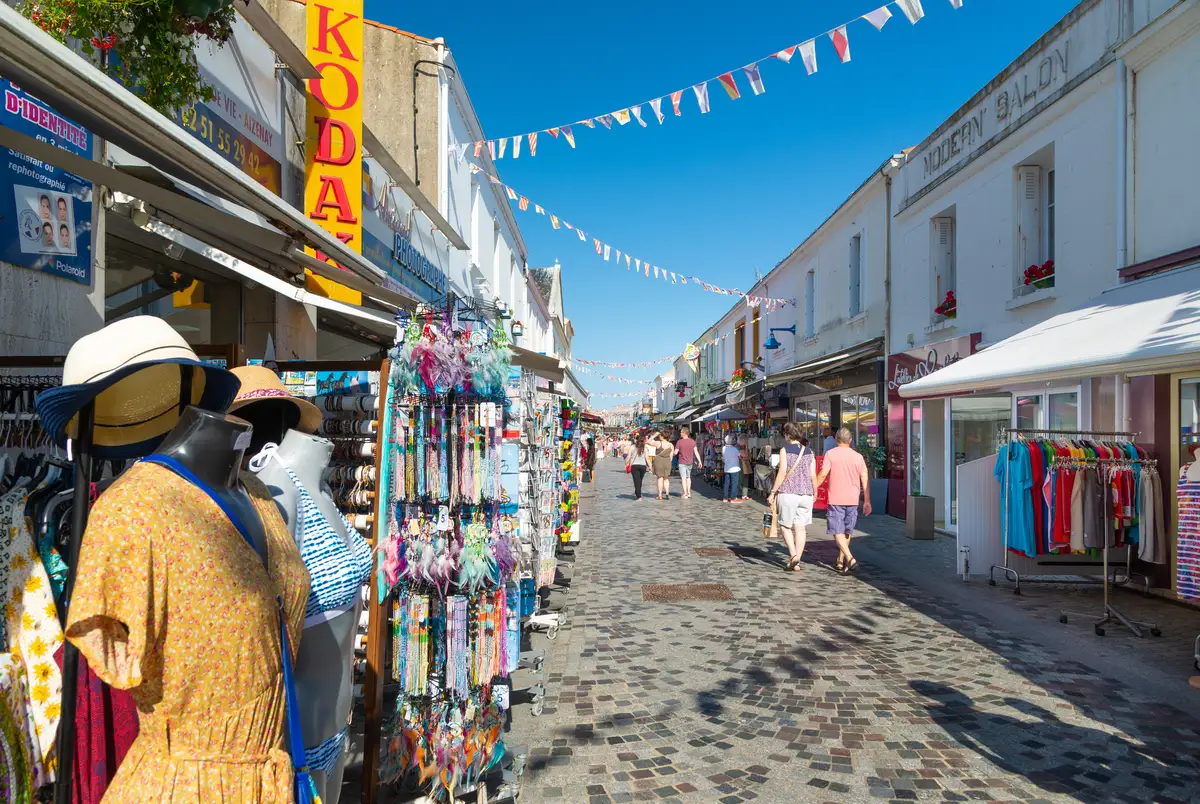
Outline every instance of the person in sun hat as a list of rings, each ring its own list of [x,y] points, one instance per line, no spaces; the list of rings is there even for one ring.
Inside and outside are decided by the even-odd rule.
[[[65,448],[67,439],[78,439],[79,412],[90,402],[95,402],[92,455],[100,460],[121,460],[148,456],[177,424],[183,408],[189,405],[215,412],[225,412],[237,393],[240,380],[228,370],[203,363],[181,335],[162,319],[152,316],[136,316],[122,319],[79,339],[71,348],[63,364],[63,385],[41,393],[34,402],[43,427],[57,445]]]
[[[287,405],[293,406],[298,413],[298,422],[287,429],[297,429],[308,434],[316,433],[321,423],[323,414],[317,406],[304,399],[293,396],[287,390],[281,378],[272,370],[261,365],[236,367],[231,372],[241,381],[241,386],[227,412],[236,415],[239,410],[266,400],[278,400]]]

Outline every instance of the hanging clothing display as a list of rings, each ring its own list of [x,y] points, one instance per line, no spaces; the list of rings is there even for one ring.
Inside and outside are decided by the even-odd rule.
[[[994,474],[1001,487],[1001,515],[1003,532],[1009,551],[1027,556],[1079,554],[1094,550],[1135,546],[1140,559],[1154,563],[1166,562],[1167,548],[1161,498],[1161,483],[1154,460],[1135,444],[1102,442],[1086,439],[1029,439],[1019,439],[1003,446],[997,456]]]
[[[500,734],[508,704],[507,689],[494,683],[514,669],[519,656],[512,654],[509,630],[520,622],[509,613],[521,551],[514,528],[501,526],[504,497],[501,455],[510,354],[502,328],[492,333],[454,329],[448,322],[437,328],[427,318],[423,326],[414,320],[390,355],[383,484],[387,497],[386,536],[379,582],[381,594],[392,593],[392,678],[401,685],[395,716],[390,723],[381,780],[392,783],[408,777],[439,795],[453,796],[460,785],[474,782],[503,755]]]
[[[1189,463],[1181,469],[1177,485],[1178,521],[1177,573],[1176,592],[1183,600],[1200,601],[1200,480],[1189,479],[1189,471],[1193,465]]]
[[[266,537],[269,569],[208,495],[171,471],[148,462],[134,465],[104,493],[93,507],[83,541],[67,633],[99,677],[116,688],[131,690],[140,714],[140,732],[108,790],[110,799],[188,803],[252,798],[265,804],[293,802],[293,773],[284,738],[285,700],[282,669],[279,599],[285,612],[290,646],[299,644],[310,582],[297,548],[266,487],[249,474],[241,480],[259,516]]]

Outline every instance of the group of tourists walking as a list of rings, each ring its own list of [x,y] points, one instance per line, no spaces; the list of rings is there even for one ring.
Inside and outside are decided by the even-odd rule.
[[[826,513],[827,533],[833,536],[838,548],[835,570],[846,575],[857,569],[858,563],[849,546],[858,520],[860,498],[864,517],[872,513],[869,491],[869,474],[863,456],[851,446],[852,435],[848,429],[828,430],[820,469],[798,423],[788,422],[783,429],[785,444],[778,452],[778,465],[767,501],[789,554],[786,570],[798,571],[802,561],[818,489],[828,482]],[[682,428],[679,439],[673,443],[665,431],[636,435],[625,450],[626,470],[632,476],[635,501],[641,501],[643,480],[648,472],[652,472],[657,480],[657,500],[669,500],[673,463],[677,463],[682,486],[681,498],[691,498],[692,471],[703,467],[700,455],[688,429]],[[724,470],[723,503],[747,501],[752,466],[745,440],[740,443],[731,435],[725,437],[721,455]]]

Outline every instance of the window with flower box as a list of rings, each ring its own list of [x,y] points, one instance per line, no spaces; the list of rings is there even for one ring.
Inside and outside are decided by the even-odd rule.
[[[1015,171],[1014,298],[1055,286],[1055,209],[1056,195],[1053,145],[1049,146],[1031,157],[1028,163],[1018,166]]]
[[[955,219],[953,209],[931,219],[931,249],[930,266],[932,322],[936,324],[947,319],[956,318],[957,311],[955,271],[956,255],[956,242]]]

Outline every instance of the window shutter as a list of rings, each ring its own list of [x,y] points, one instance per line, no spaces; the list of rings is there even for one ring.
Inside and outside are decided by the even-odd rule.
[[[931,250],[931,266],[934,306],[940,305],[944,299],[947,291],[955,290],[954,269],[955,248],[954,221],[953,217],[938,217],[933,219],[933,242]]]
[[[849,312],[852,317],[858,315],[862,310],[861,283],[861,238],[858,234],[850,239],[849,274],[850,307]]]
[[[812,338],[815,334],[815,272],[811,270],[806,273],[805,282],[806,310],[806,337]]]
[[[1041,196],[1041,169],[1037,166],[1022,166],[1017,169],[1017,192],[1018,198],[1016,222],[1017,266],[1017,275],[1020,276],[1027,267],[1041,262],[1040,216]]]

